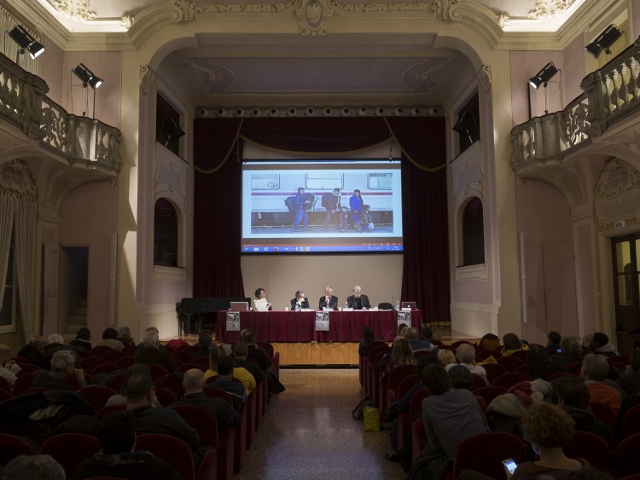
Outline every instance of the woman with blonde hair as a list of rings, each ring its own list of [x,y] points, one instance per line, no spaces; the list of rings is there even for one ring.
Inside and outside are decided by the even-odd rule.
[[[381,375],[381,377],[385,382],[390,373],[396,366],[405,365],[416,365],[416,360],[413,354],[413,350],[407,338],[397,337],[395,338],[391,354],[391,360]]]
[[[444,349],[440,349],[437,354],[437,358],[440,364],[441,364],[446,367],[447,365],[451,364],[455,364],[457,363],[456,358],[454,354],[451,350]]]

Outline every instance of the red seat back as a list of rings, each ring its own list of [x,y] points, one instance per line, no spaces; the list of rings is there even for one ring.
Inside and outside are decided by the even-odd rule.
[[[516,368],[526,363],[519,358],[512,356],[506,357],[501,357],[497,359],[497,363],[505,367],[509,372],[513,372]]]
[[[516,436],[505,432],[487,432],[474,435],[462,441],[458,446],[455,453],[453,469],[453,478],[457,478],[463,470],[470,469],[496,480],[506,480],[505,470],[502,461],[510,457],[518,464],[527,460],[527,450],[522,440]]]
[[[17,377],[16,382],[15,381],[13,388],[14,395],[21,395],[24,391],[30,387],[31,383],[37,374],[35,373],[27,373]]]
[[[23,454],[28,455],[32,455],[33,453],[31,446],[19,438],[15,436],[4,433],[0,433],[0,466],[3,466],[16,457]]]
[[[621,441],[617,448],[611,452],[609,460],[610,471],[618,477],[623,477],[639,473],[638,472],[638,461],[637,456],[640,449],[640,433],[629,436]]]
[[[194,464],[191,449],[187,443],[177,437],[161,434],[145,434],[137,436],[137,448],[148,451],[167,462],[172,468],[186,480],[195,480]]]
[[[640,432],[640,404],[638,404],[626,411],[622,420],[621,439],[624,439]]]
[[[109,363],[107,364],[96,365],[91,372],[90,371],[91,375],[96,375],[102,373],[107,374],[115,372],[124,371],[124,369],[120,366]]]
[[[133,365],[135,360],[133,356],[127,356],[121,358],[116,361],[116,365],[121,367],[126,370],[129,366]]]
[[[210,411],[205,408],[193,405],[176,405],[171,407],[174,410],[192,427],[197,431],[200,437],[200,446],[206,445],[218,448],[218,430],[217,419]]]
[[[163,387],[156,387],[155,390],[156,397],[158,401],[163,407],[167,407],[178,400],[176,396],[170,389]]]
[[[503,387],[495,386],[486,386],[481,388],[480,388],[473,391],[474,395],[483,397],[485,401],[488,406],[497,396],[507,393],[507,389]]]
[[[107,352],[113,350],[112,348],[105,345],[96,345],[98,346],[93,347],[91,351],[97,356],[101,357]]]
[[[491,384],[494,379],[503,374],[508,373],[508,370],[503,366],[499,364],[490,363],[482,365],[486,372],[487,378]]]
[[[528,375],[524,373],[516,372],[509,372],[511,373],[504,374],[496,378],[492,384],[494,386],[500,386],[508,389],[509,388],[519,383],[526,381],[532,381],[532,378]]]
[[[590,432],[582,431],[575,431],[573,436],[569,443],[563,447],[563,451],[566,456],[573,459],[582,458],[586,460],[594,467],[606,471],[608,467],[609,448],[605,440],[598,435]]]
[[[91,373],[94,368],[99,365],[104,365],[110,363],[108,361],[100,357],[96,356],[89,357],[83,358],[79,365],[83,369],[85,373]]]
[[[109,350],[111,351],[106,351],[102,356],[102,358],[108,361],[109,363],[114,364],[121,358],[127,357],[131,356],[126,353],[127,352],[115,350]]]
[[[64,433],[48,438],[43,444],[40,453],[52,456],[63,468],[66,474],[67,478],[71,478],[77,468],[83,461],[92,457],[99,451],[101,447],[99,441],[96,437],[79,433]]]
[[[93,385],[78,390],[78,393],[93,407],[94,411],[97,411],[104,407],[110,397],[120,393],[108,387]]]
[[[97,420],[100,420],[107,414],[114,411],[121,411],[126,410],[126,405],[111,405],[102,408],[96,411],[95,415],[94,415]]]
[[[209,366],[205,367],[203,365],[192,363],[186,363],[184,364],[179,366],[176,370],[176,372],[185,372],[193,368],[195,368],[199,369],[204,372],[209,368],[207,367]]]

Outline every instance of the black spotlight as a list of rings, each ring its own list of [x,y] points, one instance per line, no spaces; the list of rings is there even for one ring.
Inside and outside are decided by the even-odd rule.
[[[529,79],[529,83],[533,88],[538,89],[540,85],[545,84],[559,72],[559,68],[558,70],[551,61],[533,77]]]
[[[618,38],[620,38],[623,32],[617,29],[616,25],[612,24],[607,27],[592,43],[588,44],[585,48],[596,60],[602,52],[604,50],[607,55],[611,54],[610,48]]]
[[[459,113],[459,117],[457,122],[452,129],[462,135],[464,135],[468,138],[470,145],[480,138],[478,128],[474,119],[472,115],[468,111],[464,110]]]
[[[87,84],[91,86],[94,90],[98,88],[103,83],[102,79],[98,77],[85,66],[85,65],[81,63],[76,67],[71,70],[82,82],[84,88],[86,88]]]
[[[163,120],[161,129],[160,138],[160,143],[166,147],[172,140],[176,140],[186,134],[181,128],[177,122],[174,117],[168,117]]]
[[[45,49],[43,45],[35,40],[22,26],[18,25],[11,30],[5,32],[18,44],[19,48],[18,55],[24,54],[27,50],[33,59],[43,53]]]

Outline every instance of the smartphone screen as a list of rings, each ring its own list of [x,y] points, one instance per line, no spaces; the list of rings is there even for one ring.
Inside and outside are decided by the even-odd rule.
[[[505,459],[507,460],[503,460],[503,463],[510,473],[513,474],[517,467],[517,466],[516,462],[512,459]]]

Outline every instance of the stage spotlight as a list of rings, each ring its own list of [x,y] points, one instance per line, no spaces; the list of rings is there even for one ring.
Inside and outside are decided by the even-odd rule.
[[[464,110],[459,113],[459,117],[457,122],[452,129],[462,135],[468,137],[470,143],[472,144],[480,138],[479,135],[478,128],[471,114],[468,111]]]
[[[602,52],[604,50],[607,55],[611,54],[610,48],[615,42],[621,36],[623,32],[617,29],[616,25],[612,24],[607,27],[592,43],[588,44],[585,48],[596,60]]]
[[[552,62],[550,62],[533,77],[529,79],[529,83],[533,88],[538,89],[542,85],[546,85],[551,78],[552,78],[558,73],[559,69],[556,68]]]
[[[22,26],[18,25],[11,30],[5,32],[18,44],[19,48],[18,55],[22,54],[26,51],[28,51],[31,57],[34,59],[44,52],[44,46],[33,38]]]
[[[72,71],[81,81],[84,88],[90,85],[94,90],[100,87],[103,82],[103,80],[97,76],[87,68],[84,64],[80,63],[77,67],[73,68]]]
[[[185,133],[173,117],[168,117],[163,120],[161,129],[160,138],[160,143],[166,147],[171,140],[179,138],[185,134]]]

